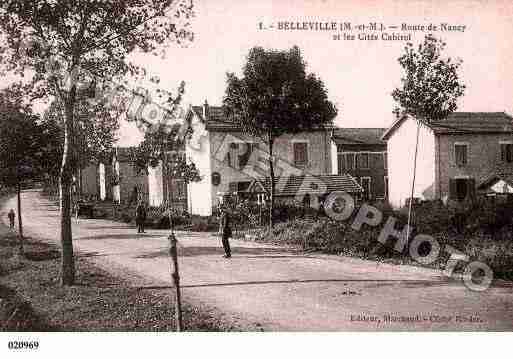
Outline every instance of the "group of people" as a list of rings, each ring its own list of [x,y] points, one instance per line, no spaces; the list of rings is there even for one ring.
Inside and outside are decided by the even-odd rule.
[[[231,249],[229,239],[232,235],[231,221],[230,218],[229,213],[225,207],[221,205],[220,210],[219,231],[222,241],[222,245],[225,253],[224,256],[226,258],[231,258]],[[137,233],[145,233],[144,227],[147,216],[147,209],[145,204],[143,201],[139,201],[135,211],[136,215],[135,217],[137,229]]]

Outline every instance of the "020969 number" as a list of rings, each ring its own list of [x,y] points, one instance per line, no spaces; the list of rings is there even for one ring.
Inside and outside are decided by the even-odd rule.
[[[13,350],[27,350],[25,349],[31,350],[35,350],[39,349],[39,342],[37,341],[9,341],[8,344],[8,349]]]

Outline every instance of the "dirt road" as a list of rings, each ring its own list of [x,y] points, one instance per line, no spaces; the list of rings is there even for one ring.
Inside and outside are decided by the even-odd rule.
[[[313,254],[304,256],[286,248],[240,241],[232,241],[233,258],[222,259],[223,252],[218,239],[210,234],[178,232],[181,279],[185,300],[214,310],[229,320],[260,326],[266,330],[332,331],[337,330],[509,330],[513,329],[513,285],[495,286],[484,292],[472,292],[460,282],[446,280],[436,271],[415,267],[390,265],[342,257]],[[143,279],[134,280],[134,285],[145,287],[160,287],[171,292],[168,253],[167,231],[149,230],[147,234],[137,235],[134,227],[110,221],[80,219],[78,223],[73,220],[74,245],[76,250],[110,271],[130,277],[134,274]],[[59,226],[59,212],[57,207],[40,196],[40,192],[27,190],[23,194],[25,233],[58,244]],[[1,218],[5,222],[7,209],[16,207],[13,198],[0,211]]]

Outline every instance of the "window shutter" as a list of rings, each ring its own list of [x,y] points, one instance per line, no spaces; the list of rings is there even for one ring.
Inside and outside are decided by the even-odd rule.
[[[454,146],[455,154],[455,161],[457,166],[463,166],[467,164],[467,146],[465,145],[456,145]]]
[[[307,143],[298,142],[293,144],[294,157],[294,161],[295,165],[306,165],[308,161],[307,154]]]
[[[351,170],[355,168],[354,163],[354,161],[355,157],[353,153],[349,153],[345,154],[346,158],[345,156],[346,164],[346,168],[347,170]]]
[[[229,192],[236,192],[238,188],[238,186],[237,182],[230,182],[229,185]]]
[[[506,161],[507,153],[506,155],[507,148],[507,144],[500,144],[501,152],[501,161]]]
[[[370,154],[368,153],[362,153],[362,168],[369,168],[370,166]]]
[[[509,163],[513,161],[513,144],[507,144],[506,147],[506,161]]]
[[[253,150],[252,143],[245,143],[244,147],[246,148],[245,153],[242,153],[239,157],[239,168],[242,169],[246,166],[248,162],[250,157]]]
[[[339,154],[337,155],[338,163],[338,173],[339,175],[343,173],[344,173],[345,169],[346,171],[345,164],[345,158],[343,154]]]
[[[455,199],[457,198],[456,181],[455,179],[449,179],[449,199]]]
[[[473,178],[469,178],[467,182],[468,190],[468,194],[470,199],[475,199],[476,195],[476,188],[475,179]]]
[[[238,149],[239,147],[237,143],[231,143],[230,146],[230,152],[229,150],[230,155],[229,160],[229,164],[232,168],[236,168],[237,170],[238,160]]]
[[[299,164],[299,148],[298,143],[294,143],[293,145],[294,157],[294,163],[295,165]]]

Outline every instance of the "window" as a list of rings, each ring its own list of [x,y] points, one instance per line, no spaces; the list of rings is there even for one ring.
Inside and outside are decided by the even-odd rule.
[[[388,163],[387,152],[383,152],[383,165],[385,170],[387,170],[388,166]]]
[[[343,153],[339,153],[338,156],[338,162],[339,174],[355,169],[355,153],[347,152]]]
[[[244,169],[247,165],[254,151],[258,150],[258,143],[245,143],[243,144],[239,144],[239,149],[238,164],[238,168],[240,169]]]
[[[509,163],[513,162],[513,143],[502,143],[500,144],[501,150],[501,161]]]
[[[457,166],[464,166],[468,164],[467,157],[468,145],[466,144],[455,144],[454,149],[455,147],[455,161]]]
[[[294,144],[293,142],[294,161],[294,165],[297,166],[306,166],[308,163],[308,152],[307,154],[308,144],[305,142],[295,142]]]
[[[343,154],[339,154],[337,155],[338,167],[338,173],[339,175],[343,173],[345,170],[345,159]]]
[[[181,180],[176,180],[175,185],[176,183],[176,197],[177,199],[181,199],[186,198],[187,194],[187,187],[185,181]]]
[[[346,153],[345,155],[346,165],[346,169],[349,170],[355,169],[357,167],[355,166],[356,162],[355,160],[356,154],[354,153]]]
[[[230,143],[228,153],[226,159],[227,157],[227,165],[233,168],[238,168],[237,166],[238,158],[238,154],[239,144],[237,143]]]
[[[384,196],[383,196],[386,200],[388,197],[388,190],[389,192],[388,183],[388,176],[384,176]]]
[[[475,195],[475,179],[471,178],[454,178],[449,180],[449,196],[451,199],[462,200],[469,198],[473,198]]]
[[[369,177],[361,177],[360,180],[360,185],[363,187],[364,191],[363,196],[364,200],[367,200],[371,198],[371,178]]]
[[[251,183],[252,182],[246,181],[242,181],[237,183],[237,190],[238,192],[247,191]]]
[[[363,152],[362,153],[358,153],[356,157],[357,159],[356,164],[357,168],[362,169],[368,169],[369,167],[369,153]]]

